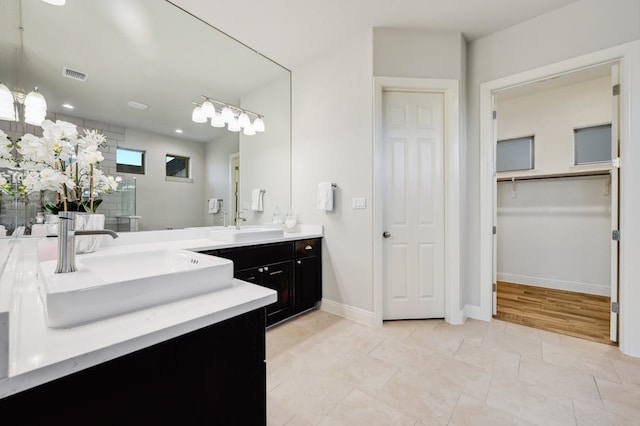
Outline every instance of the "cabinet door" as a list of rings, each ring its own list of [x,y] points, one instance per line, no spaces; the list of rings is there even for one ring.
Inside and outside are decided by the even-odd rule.
[[[262,285],[277,291],[278,295],[278,301],[266,307],[267,317],[267,325],[270,325],[287,317],[293,313],[293,269],[291,260],[265,266],[258,269],[262,277]]]
[[[295,308],[297,312],[314,307],[316,302],[320,301],[321,297],[321,268],[320,259],[317,255],[308,257],[297,259],[295,265]]]

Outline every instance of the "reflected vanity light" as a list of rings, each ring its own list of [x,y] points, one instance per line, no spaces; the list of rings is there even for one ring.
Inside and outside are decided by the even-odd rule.
[[[194,106],[192,114],[192,121],[199,123],[204,123],[211,119],[210,123],[212,127],[221,128],[227,125],[227,129],[232,132],[239,132],[242,130],[245,135],[254,135],[258,132],[264,132],[265,128],[263,116],[254,112],[202,95],[203,103],[193,102]],[[255,117],[252,122],[252,116]]]
[[[0,83],[0,119],[11,121],[19,121],[20,117],[18,111],[18,105],[24,105],[24,119],[25,123],[40,126],[45,118],[47,110],[47,104],[45,98],[38,91],[37,87],[25,96],[24,92],[21,90],[10,91],[4,84]]]
[[[61,6],[65,5],[66,1],[67,0],[43,0],[44,2],[52,5]]]

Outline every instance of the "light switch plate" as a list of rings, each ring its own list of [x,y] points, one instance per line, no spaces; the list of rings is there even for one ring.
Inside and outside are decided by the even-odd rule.
[[[366,209],[366,198],[362,197],[360,198],[352,198],[352,209]]]

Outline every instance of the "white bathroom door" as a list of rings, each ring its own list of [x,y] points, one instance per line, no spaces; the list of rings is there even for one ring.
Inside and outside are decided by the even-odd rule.
[[[383,221],[384,231],[384,244],[383,319],[444,318],[444,163],[443,154],[444,132],[444,94],[438,93],[384,91],[382,102],[383,111],[384,177]]]

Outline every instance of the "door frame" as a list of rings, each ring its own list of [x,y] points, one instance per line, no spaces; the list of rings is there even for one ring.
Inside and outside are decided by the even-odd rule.
[[[240,159],[240,154],[241,153],[237,152],[229,155],[229,196],[228,200],[227,224],[231,226],[231,225],[235,225],[235,211],[233,211],[239,207],[235,205],[235,199],[234,177],[234,161],[236,158]],[[238,179],[239,182],[239,176]]]
[[[622,159],[630,147],[630,108],[631,78],[630,67],[626,58],[635,43],[629,43],[523,72],[481,84],[480,89],[480,243],[479,251],[480,257],[480,306],[467,306],[466,311],[469,317],[488,321],[492,321],[493,247],[493,235],[492,231],[495,202],[493,195],[494,167],[494,134],[492,98],[494,92],[595,66],[616,62],[620,63],[620,74],[621,84],[619,117],[620,125],[620,155]],[[619,345],[623,352],[626,341],[623,331],[630,309],[621,310],[620,319]],[[623,183],[628,172],[623,166],[620,170],[621,189],[619,201],[622,205],[625,189]],[[624,277],[620,274],[618,289],[621,298],[626,292]],[[621,210],[620,229],[624,228],[625,219]],[[619,270],[623,270],[623,259],[621,255]],[[620,255],[623,250],[623,244],[619,244]]]
[[[444,97],[444,143],[443,147],[444,161],[444,187],[445,193],[444,222],[445,302],[445,321],[452,324],[461,324],[465,321],[460,299],[460,118],[460,81],[453,79],[434,79],[387,77],[374,77],[373,132],[373,222],[373,326],[383,326],[383,263],[384,256],[382,236],[383,230],[383,206],[385,202],[383,191],[383,129],[382,90],[399,90],[417,92],[442,93]]]

